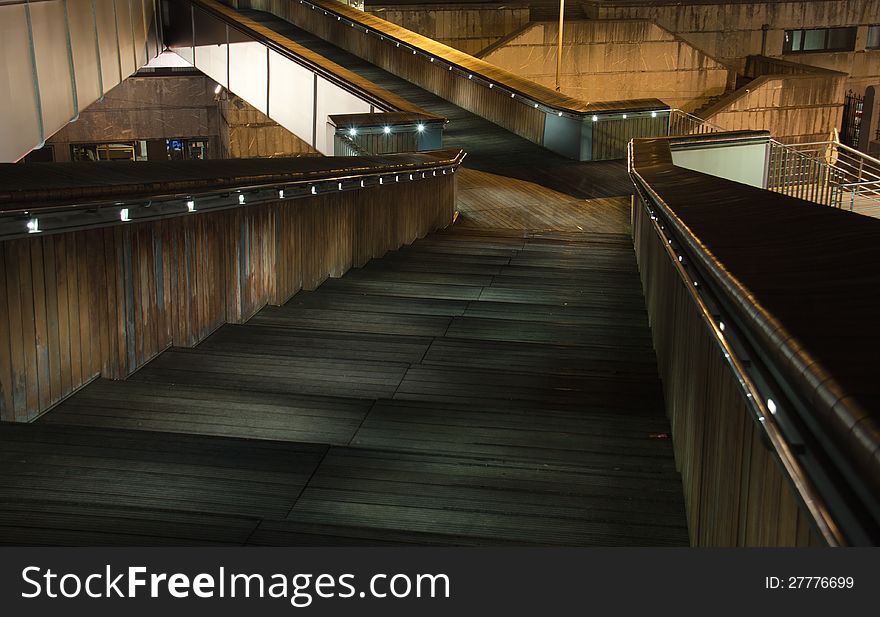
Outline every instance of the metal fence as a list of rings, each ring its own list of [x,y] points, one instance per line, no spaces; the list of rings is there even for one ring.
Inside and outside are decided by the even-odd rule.
[[[347,134],[337,133],[334,136],[334,156],[361,156],[368,155],[371,154],[361,147],[352,139]]]
[[[766,189],[829,206],[848,209],[855,212],[880,217],[880,161],[836,140],[799,144],[785,144],[771,139],[767,173]],[[685,136],[726,132],[724,128],[681,110],[673,109],[669,115],[668,136]]]
[[[834,207],[840,207],[840,185],[844,175],[823,159],[797,150],[795,147],[771,139],[767,175],[767,189],[795,197]]]
[[[834,172],[829,178],[836,191],[836,201],[830,205],[849,209],[856,212],[875,215],[880,214],[880,160],[868,155],[837,141],[824,141],[792,145],[786,147],[799,154],[821,162],[833,168]]]
[[[668,121],[668,136],[682,136],[706,134],[726,131],[726,129],[679,109],[672,109],[669,114]]]

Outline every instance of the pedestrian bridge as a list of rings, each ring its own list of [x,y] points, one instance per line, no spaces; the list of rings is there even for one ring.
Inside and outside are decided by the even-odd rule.
[[[626,102],[599,109],[558,96],[381,20],[334,3],[275,2],[244,9],[198,0],[172,3],[164,41],[186,55],[186,36],[197,67],[203,22],[226,38],[227,85],[235,93],[233,31],[254,36],[256,64],[265,59],[268,113],[286,113],[272,89],[273,54],[311,69],[312,91],[286,94],[313,107],[303,126],[360,156],[289,159],[0,166],[0,296],[8,309],[0,319],[0,541],[13,544],[510,545],[622,546],[627,545],[862,545],[878,543],[878,387],[873,372],[880,221],[676,165],[681,148],[751,148],[766,136],[734,133],[660,138],[655,102]],[[442,149],[371,152],[380,139],[342,122],[328,125],[313,98],[318,78],[373,106],[356,113],[412,114],[442,122]],[[189,10],[191,29],[178,29]]]

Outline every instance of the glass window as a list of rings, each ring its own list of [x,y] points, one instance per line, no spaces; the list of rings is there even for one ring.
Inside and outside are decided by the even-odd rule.
[[[809,30],[804,33],[804,38],[802,51],[814,51],[823,50],[825,47],[825,42],[827,31],[823,29],[821,30]]]
[[[866,49],[880,49],[880,25],[869,26],[868,33]]]
[[[827,49],[832,50],[841,50],[852,51],[855,47],[855,28],[834,28],[828,30]]]
[[[853,51],[855,47],[856,27],[842,27],[837,28],[810,29],[785,31],[783,53],[798,53],[844,51]]]

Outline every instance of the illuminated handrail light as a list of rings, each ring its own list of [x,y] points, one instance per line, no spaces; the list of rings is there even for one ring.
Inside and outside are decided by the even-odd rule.
[[[425,129],[425,125],[421,123],[420,122],[417,126],[418,133],[419,132],[423,132]]]
[[[127,222],[131,220],[131,219],[129,215],[129,210],[128,208],[124,208],[120,210],[120,220],[124,222]]]
[[[194,212],[196,211],[195,204],[194,200],[188,200],[186,203],[187,211],[190,212]]]
[[[238,197],[238,201],[240,205],[244,205],[245,203],[245,198],[244,194],[239,194]]]
[[[390,126],[385,126],[383,129],[384,134],[386,134],[386,135],[391,133],[391,129]]]
[[[32,218],[28,220],[26,225],[29,234],[40,233],[41,231],[39,227],[39,220],[36,218]]]

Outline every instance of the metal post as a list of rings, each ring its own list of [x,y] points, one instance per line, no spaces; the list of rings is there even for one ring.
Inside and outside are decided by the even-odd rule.
[[[556,70],[556,91],[560,91],[560,78],[562,58],[563,32],[564,8],[564,4],[565,0],[560,0],[558,37],[557,57]]]

